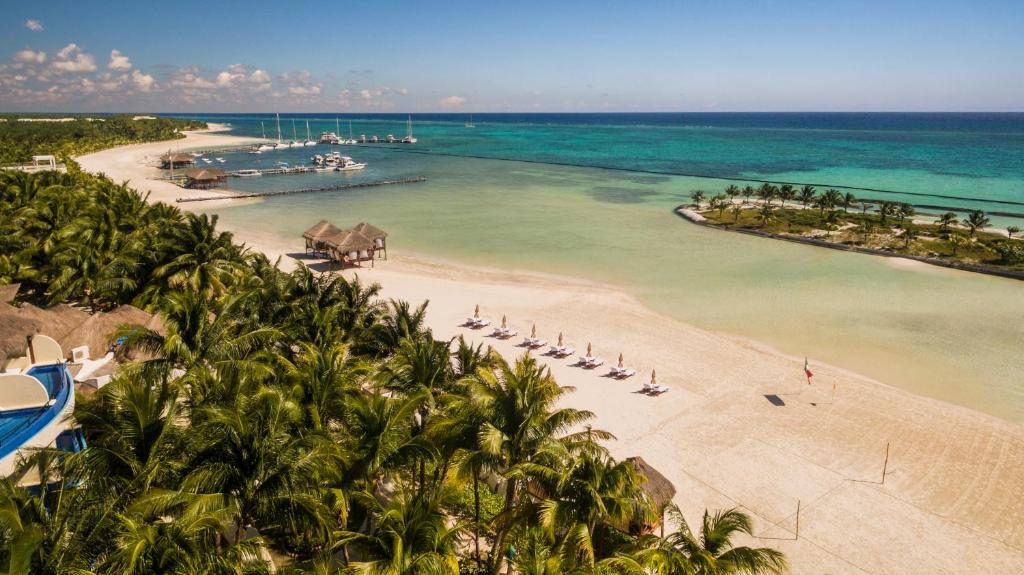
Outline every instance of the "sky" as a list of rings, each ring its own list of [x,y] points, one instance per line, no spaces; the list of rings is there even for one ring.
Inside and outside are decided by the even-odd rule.
[[[1024,111],[1024,0],[767,0],[503,1],[421,0],[192,2],[19,2],[4,0],[0,28],[0,111],[161,112],[369,112],[892,111]]]

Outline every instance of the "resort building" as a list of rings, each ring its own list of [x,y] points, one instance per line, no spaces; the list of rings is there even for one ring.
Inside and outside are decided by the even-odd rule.
[[[197,168],[188,171],[185,175],[186,180],[185,187],[195,189],[208,189],[226,186],[228,176],[224,169],[218,168]]]
[[[54,339],[44,335],[31,335],[26,338],[25,355],[8,363],[4,373],[0,373],[0,475],[7,477],[15,472],[20,456],[28,455],[30,449],[52,447],[67,451],[78,452],[86,446],[81,430],[75,428],[69,417],[74,408],[74,381],[69,371],[60,346]],[[37,484],[37,479],[26,476],[19,482],[28,486]]]
[[[171,169],[195,165],[195,159],[192,155],[185,153],[175,153],[169,152],[160,157],[160,167],[164,169]]]

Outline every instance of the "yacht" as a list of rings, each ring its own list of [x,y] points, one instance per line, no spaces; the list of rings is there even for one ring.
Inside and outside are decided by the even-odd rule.
[[[340,143],[340,139],[335,132],[322,132],[319,137],[319,143],[324,144],[330,144],[334,145]]]
[[[233,175],[241,177],[246,177],[261,176],[262,172],[257,169],[243,169],[232,172]]]
[[[346,156],[340,156],[340,162],[335,169],[338,171],[354,171],[364,169],[368,164],[356,162],[350,157]]]
[[[474,128],[476,127],[474,123],[473,122],[472,115],[470,115],[469,120],[469,121],[464,124],[465,129],[466,128]]]
[[[219,157],[215,158],[215,160],[220,163],[225,163],[226,161],[225,159],[221,157]]]
[[[407,121],[407,135],[400,142],[408,144],[413,144],[417,143],[417,139],[413,135],[411,118],[410,114]]]
[[[389,134],[386,138],[386,142],[390,144],[393,143],[395,143],[397,141],[395,137],[393,135]]]

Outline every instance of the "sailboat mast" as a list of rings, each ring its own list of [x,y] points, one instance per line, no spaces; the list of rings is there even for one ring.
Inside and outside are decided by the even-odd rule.
[[[311,136],[310,131],[309,121],[307,119],[306,123],[307,133],[307,141],[309,141],[311,140]]]
[[[292,120],[293,126],[293,141],[297,141],[297,135],[295,121],[294,119]]]
[[[265,132],[265,126],[263,121],[261,121],[261,134],[263,139],[266,139]]]
[[[336,119],[336,130],[335,134],[338,140],[339,138],[340,140],[340,120],[337,116]]]
[[[281,141],[281,135],[280,120],[279,113],[276,113],[277,136],[277,141],[280,145]]]
[[[350,118],[349,125],[349,138],[350,140],[353,139],[353,135],[352,122]]]

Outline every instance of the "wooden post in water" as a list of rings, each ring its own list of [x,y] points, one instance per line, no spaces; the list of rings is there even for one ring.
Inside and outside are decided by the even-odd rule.
[[[884,462],[881,480],[881,484],[885,485],[884,484],[886,475],[888,459],[889,459],[890,444],[891,443],[887,442],[886,449],[885,461]]]

